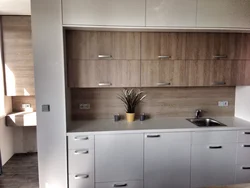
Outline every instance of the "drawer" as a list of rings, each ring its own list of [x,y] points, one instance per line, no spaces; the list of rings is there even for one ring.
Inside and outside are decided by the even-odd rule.
[[[241,130],[243,131],[238,131],[238,142],[249,142],[250,144],[250,130]]]
[[[192,133],[192,144],[202,144],[225,143],[236,143],[237,141],[237,132],[235,131],[214,131],[210,132],[196,132]]]
[[[89,174],[83,174],[69,175],[69,188],[94,188],[94,177],[93,173]]]
[[[246,183],[250,183],[250,165],[248,166],[237,165],[236,170],[236,184]]]
[[[94,172],[94,149],[80,149],[78,150],[69,150],[68,153],[69,173],[71,174],[82,173],[87,173]]]
[[[237,164],[246,164],[250,165],[250,142],[248,143],[239,143],[237,147]]]
[[[123,182],[117,182],[101,183],[96,183],[96,186],[94,187],[99,188],[111,188],[118,187],[133,188],[143,188],[143,182],[141,181],[125,181]]]
[[[94,148],[94,137],[92,134],[91,136],[87,135],[71,135],[69,136],[68,137],[68,149],[79,149],[86,148],[90,149]]]

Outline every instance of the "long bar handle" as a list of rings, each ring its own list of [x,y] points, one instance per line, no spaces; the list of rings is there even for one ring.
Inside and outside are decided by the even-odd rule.
[[[242,167],[243,170],[250,170],[250,167]]]
[[[87,150],[77,150],[73,153],[77,155],[82,154],[88,154],[90,152]]]
[[[158,59],[170,59],[172,57],[170,56],[158,56]]]
[[[250,145],[243,145],[243,147],[248,148],[250,148]]]
[[[75,175],[75,179],[84,179],[89,178],[89,175],[87,174],[78,174],[80,175]]]
[[[98,55],[98,58],[104,58],[102,59],[112,58],[112,55],[107,55],[102,54]]]
[[[171,85],[171,83],[157,83],[157,86],[167,86]]]
[[[226,55],[214,55],[213,58],[216,59],[225,59],[229,57]]]
[[[88,140],[89,138],[86,136],[77,136],[73,139],[76,141],[84,140]]]
[[[159,138],[161,136],[158,134],[150,134],[152,135],[147,135],[147,138]]]
[[[127,183],[122,183],[124,184],[114,184],[113,187],[126,187],[127,185]]]
[[[100,86],[111,86],[113,84],[108,82],[107,83],[101,82],[97,84]]]
[[[209,146],[209,149],[222,149],[222,146]]]
[[[245,132],[242,134],[249,135],[250,135],[250,132]]]
[[[217,81],[213,82],[213,85],[226,85],[226,82],[222,81]]]

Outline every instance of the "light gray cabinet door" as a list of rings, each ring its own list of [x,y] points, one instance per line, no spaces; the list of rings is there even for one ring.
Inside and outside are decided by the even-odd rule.
[[[144,179],[144,188],[188,188],[190,184],[190,169],[191,137],[191,133],[163,133],[159,134],[145,134],[145,140]]]
[[[197,188],[209,186],[220,185],[227,185],[234,184],[235,174],[236,152],[237,143],[230,143],[228,144],[210,144],[194,145],[192,146],[191,175],[191,188]]]
[[[73,24],[89,25],[88,26],[92,25],[107,26],[145,26],[145,0],[62,0],[63,6],[63,24],[69,25]]]
[[[250,165],[237,165],[236,170],[236,181],[235,183],[237,184],[250,183]]]
[[[96,174],[95,181],[98,182],[118,182],[138,180],[143,180],[143,134],[117,134],[115,135],[99,135],[95,136],[95,176]]]

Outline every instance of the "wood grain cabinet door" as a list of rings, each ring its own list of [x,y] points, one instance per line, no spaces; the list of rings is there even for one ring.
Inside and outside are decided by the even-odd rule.
[[[186,42],[186,33],[141,33],[141,59],[144,60],[155,60],[162,59],[168,60],[166,59],[177,60],[184,60],[185,58]]]
[[[31,20],[30,16],[3,16],[2,19],[3,43],[3,50],[5,70],[7,95],[10,96],[16,96],[35,95],[34,80],[34,67],[32,47],[31,34]]]
[[[167,60],[160,60],[156,61],[142,61],[141,64],[141,86],[144,87],[160,87],[179,86],[185,86],[186,84],[186,66],[185,61],[175,60],[177,61]]]
[[[250,85],[250,60],[240,60],[238,61],[234,61],[235,65],[236,65],[236,69],[234,70],[236,73],[236,85],[239,86]]]
[[[196,27],[196,21],[197,1],[195,0],[147,0],[146,3],[146,26],[157,26],[166,27],[171,26],[192,27]]]
[[[114,26],[145,26],[145,0],[87,0],[62,0],[63,24],[75,25],[77,24],[81,25],[85,25]]]
[[[134,60],[72,60],[68,62],[68,83],[69,87],[91,88],[102,87],[140,87],[140,61]]]
[[[70,30],[66,32],[66,36],[67,56],[70,59],[94,60],[105,60],[103,59],[110,60],[140,60],[140,33],[134,32],[108,32],[88,31],[84,31]]]

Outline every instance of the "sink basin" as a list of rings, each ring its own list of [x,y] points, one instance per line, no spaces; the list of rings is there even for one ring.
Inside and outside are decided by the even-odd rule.
[[[199,127],[214,127],[227,126],[224,124],[220,123],[220,122],[210,118],[190,118],[192,119],[188,119],[186,120],[194,124]]]

